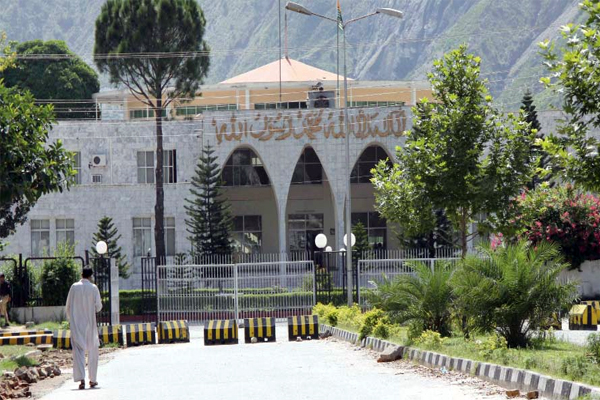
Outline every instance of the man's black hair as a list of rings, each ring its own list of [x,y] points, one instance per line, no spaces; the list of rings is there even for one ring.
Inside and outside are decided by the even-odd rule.
[[[93,270],[90,268],[83,268],[82,273],[82,277],[88,279],[86,278],[90,278],[93,274]]]

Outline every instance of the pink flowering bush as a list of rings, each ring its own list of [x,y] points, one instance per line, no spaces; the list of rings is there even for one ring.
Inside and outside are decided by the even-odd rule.
[[[540,188],[536,190],[524,193],[511,203],[508,216],[505,223],[501,230],[505,236],[515,237],[519,239],[527,239],[533,243],[548,242],[553,242],[560,246],[561,251],[566,259],[574,268],[578,268],[583,261],[600,259],[600,199],[595,196],[579,192],[570,186],[550,188]]]

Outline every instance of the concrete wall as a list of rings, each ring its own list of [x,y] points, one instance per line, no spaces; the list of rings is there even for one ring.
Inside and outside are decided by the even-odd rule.
[[[577,281],[578,283],[580,296],[587,299],[600,299],[600,261],[586,261],[581,266],[581,271],[577,270],[563,272],[560,278]]]
[[[27,322],[33,321],[37,324],[47,322],[61,322],[66,320],[65,306],[55,306],[53,307],[17,307],[11,309],[11,316],[13,320],[24,325]]]

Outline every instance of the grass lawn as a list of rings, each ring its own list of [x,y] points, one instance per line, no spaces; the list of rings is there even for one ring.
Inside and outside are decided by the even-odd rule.
[[[54,331],[55,330],[64,329],[61,324],[62,323],[54,322],[44,322],[46,323],[42,323],[34,325],[33,330],[41,330],[46,329]]]
[[[5,346],[0,346],[0,353],[5,357],[0,360],[0,372],[6,370],[13,371],[20,366],[23,365],[24,359],[15,360],[11,360],[12,357],[16,357],[23,356],[27,353],[36,349],[31,347],[26,346],[14,345],[7,345]]]
[[[553,377],[580,382],[600,387],[600,365],[587,357],[585,348],[571,343],[554,339],[552,333],[546,340],[535,340],[531,347],[523,349],[498,349],[491,351],[481,350],[492,336],[488,335],[480,335],[468,340],[459,335],[444,339],[441,346],[428,346],[424,344],[410,343],[410,347],[433,351],[450,356],[514,367],[535,371]],[[406,345],[408,341],[406,327],[395,327],[388,340],[401,345]],[[354,326],[338,325],[339,328],[355,332],[359,331]]]

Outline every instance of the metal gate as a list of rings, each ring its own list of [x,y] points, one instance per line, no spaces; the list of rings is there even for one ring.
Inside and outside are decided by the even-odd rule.
[[[97,315],[97,325],[110,325],[111,321],[111,262],[110,258],[98,257],[92,259],[92,266],[94,274],[93,276],[94,282],[98,288],[101,296],[102,304],[102,310]]]
[[[141,296],[141,306],[143,322],[158,322],[157,311],[157,293],[156,289],[158,276],[157,272],[156,257],[145,257],[141,259],[141,281],[142,285]]]
[[[229,264],[219,265],[167,265],[158,267],[157,292],[158,320],[170,320],[185,319],[191,322],[201,322],[212,319],[235,319],[265,317],[284,317],[301,314],[309,314],[316,303],[315,290],[314,265],[313,261],[276,261],[278,262]]]
[[[315,283],[316,297],[317,301],[325,304],[332,303],[337,306],[347,304],[347,279],[346,256],[346,252],[316,252],[314,255],[315,271]],[[355,302],[358,298],[358,277],[356,265],[353,269],[353,296]]]

